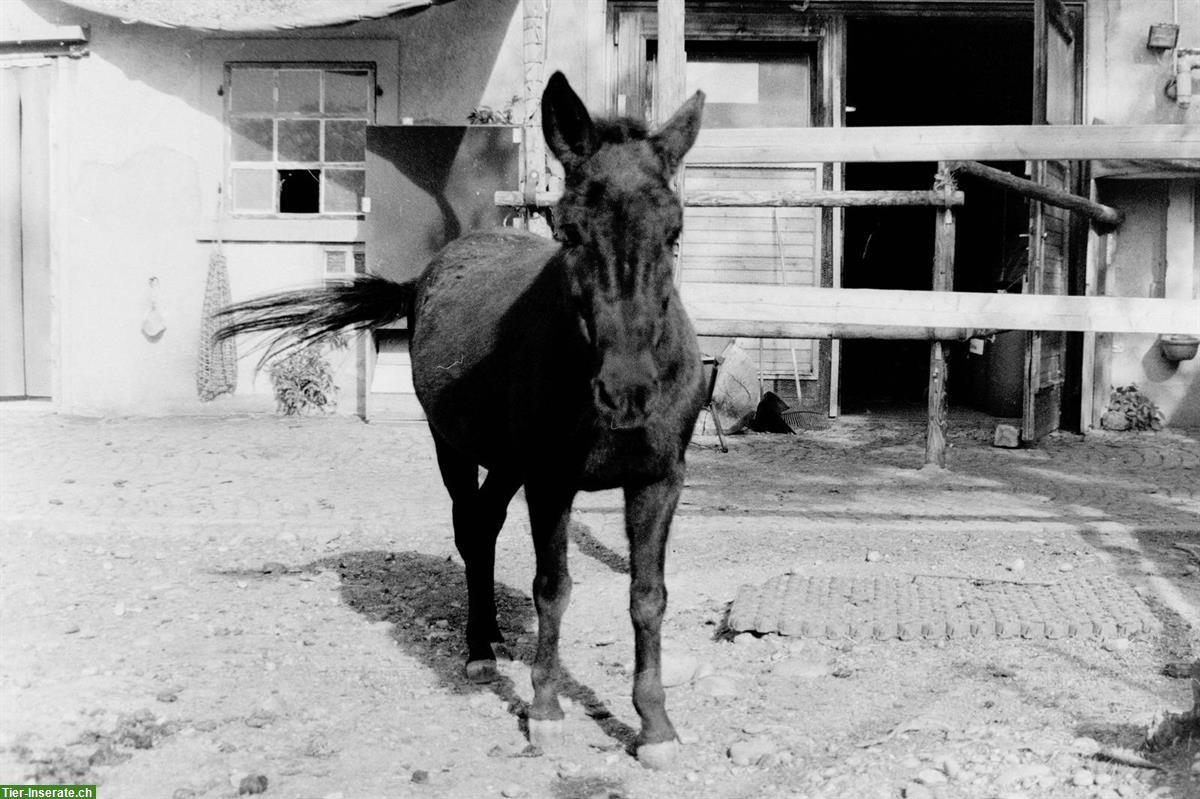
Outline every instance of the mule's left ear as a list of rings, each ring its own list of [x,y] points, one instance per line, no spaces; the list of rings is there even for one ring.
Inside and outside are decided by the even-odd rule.
[[[585,106],[561,72],[555,72],[548,81],[542,99],[542,124],[544,137],[550,149],[566,170],[571,171],[593,154],[596,148],[595,128]]]
[[[697,91],[689,100],[685,102],[665,124],[652,136],[652,140],[670,172],[675,172],[694,143],[700,130],[705,96],[702,91]]]

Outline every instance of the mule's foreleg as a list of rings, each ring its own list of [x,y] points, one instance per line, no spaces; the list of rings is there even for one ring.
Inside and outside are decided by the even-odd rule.
[[[662,481],[650,485],[626,489],[626,525],[630,546],[631,585],[630,596],[630,613],[635,635],[635,668],[633,702],[643,724],[636,743],[638,758],[645,765],[655,768],[667,767],[675,760],[678,746],[676,732],[665,711],[665,696],[661,676],[661,624],[667,601],[664,573],[665,552],[670,525],[683,486],[683,474],[681,469]]]
[[[544,489],[527,485],[526,489],[536,560],[536,570],[533,588],[533,598],[538,617],[538,640],[531,676],[534,693],[528,716],[531,743],[544,748],[555,745],[561,739],[563,714],[558,697],[560,668],[559,643],[561,620],[569,603],[571,588],[567,559],[568,526],[573,493],[558,488]]]

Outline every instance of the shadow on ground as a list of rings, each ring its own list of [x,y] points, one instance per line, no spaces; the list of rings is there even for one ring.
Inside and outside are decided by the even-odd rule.
[[[466,658],[465,636],[467,599],[466,582],[462,567],[452,560],[412,551],[389,552],[372,550],[349,552],[305,564],[303,570],[336,570],[340,577],[342,598],[347,605],[373,622],[392,623],[391,635],[406,652],[430,669],[449,690],[462,695],[488,689],[505,702],[511,715],[516,718],[523,734],[527,735],[527,703],[521,698],[513,681],[506,676],[488,685],[473,684],[462,674]],[[526,631],[535,629],[535,613],[531,597],[498,581],[495,588],[499,627],[507,642],[504,646],[513,659],[532,665],[536,644],[535,637]],[[607,736],[631,752],[637,731],[612,715],[596,692],[564,670],[560,673],[560,694],[576,702]]]

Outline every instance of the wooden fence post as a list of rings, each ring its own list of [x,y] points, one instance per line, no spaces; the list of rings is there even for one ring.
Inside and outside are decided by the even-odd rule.
[[[522,167],[522,181],[523,205],[528,211],[536,206],[538,192],[547,188],[545,148],[541,130],[541,98],[545,82],[544,72],[547,42],[547,26],[548,0],[522,0],[523,22],[524,117],[521,121],[524,157]]]
[[[928,417],[925,464],[943,468],[946,464],[947,404],[946,396],[947,368],[942,340],[935,340],[930,343],[930,362],[928,392]],[[950,291],[953,287],[955,236],[956,225],[953,207],[948,204],[935,210],[935,224],[932,287],[933,291]],[[940,162],[934,189],[950,193],[955,190],[953,178],[945,162]]]

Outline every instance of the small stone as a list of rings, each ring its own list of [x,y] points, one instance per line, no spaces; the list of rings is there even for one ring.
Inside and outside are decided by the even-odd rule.
[[[429,774],[427,770],[422,769],[418,769],[413,771],[410,778],[412,783],[421,784],[427,784],[429,781]]]
[[[1025,570],[1026,565],[1023,559],[1020,558],[1016,558],[1005,567],[1010,571],[1015,572],[1021,572]]]
[[[1079,769],[1073,774],[1071,782],[1075,787],[1088,787],[1094,785],[1094,775],[1089,769]]]
[[[501,795],[507,799],[515,799],[527,795],[527,790],[518,785],[511,784],[504,787],[501,791]]]
[[[1113,780],[1113,775],[1106,773],[1096,773],[1094,776],[1094,785],[1102,787],[1107,786],[1111,784]]]
[[[1126,638],[1116,638],[1107,640],[1103,643],[1103,647],[1106,651],[1115,652],[1125,652],[1129,650],[1131,646],[1130,641]]]
[[[759,643],[759,637],[750,632],[743,632],[734,637],[733,642],[735,645],[744,646],[753,646]]]
[[[63,634],[69,635],[74,634],[80,632],[80,627],[76,624],[68,624],[63,630]]]
[[[113,611],[114,615],[118,617],[123,617],[126,612],[126,606],[122,603],[119,602],[114,606]]]
[[[182,787],[175,790],[172,795],[172,799],[194,799],[196,796],[196,792],[194,789],[187,787]]]
[[[239,782],[238,791],[238,795],[259,794],[266,792],[268,785],[268,779],[265,775],[259,774],[253,774],[245,777]]]
[[[1058,571],[1066,573],[1067,572],[1073,571],[1074,567],[1071,563],[1062,563],[1057,566]]]
[[[1190,768],[1190,772],[1194,775],[1200,775],[1200,759],[1196,759],[1192,764]]]
[[[866,557],[866,562],[877,562],[883,558],[882,554],[880,552],[873,550],[867,552]]]
[[[947,778],[945,774],[939,770],[927,768],[920,771],[914,780],[926,786],[941,785],[947,782]]]
[[[955,758],[948,756],[943,756],[936,761],[939,767],[946,775],[949,779],[954,780],[958,779],[963,775],[963,771],[962,767]]]
[[[558,764],[556,772],[560,779],[569,779],[580,774],[582,767],[575,762],[565,761]]]
[[[768,755],[773,754],[778,750],[776,744],[769,738],[761,737],[749,740],[736,742],[729,747],[728,754],[730,759],[735,765],[744,766],[756,765]]]
[[[1070,751],[1081,755],[1085,757],[1089,757],[1095,754],[1100,749],[1100,745],[1095,739],[1088,737],[1077,737],[1071,742]]]
[[[1024,765],[1016,765],[1001,772],[997,777],[995,781],[997,785],[1003,786],[1033,782],[1052,773],[1049,766],[1039,763],[1032,763]]]
[[[267,561],[261,568],[262,573],[267,574],[282,574],[287,571],[287,567],[282,563],[274,561]]]
[[[1020,444],[1020,431],[1016,426],[1005,424],[998,424],[994,430],[993,439],[993,446],[1003,448],[1017,448]]]
[[[156,693],[156,700],[165,703],[172,703],[178,701],[178,689],[167,689]]]

